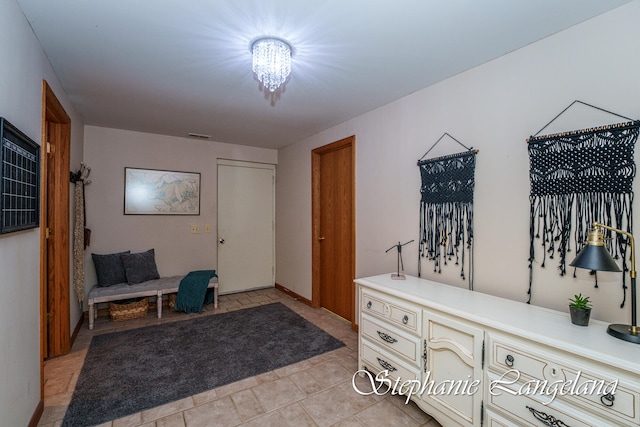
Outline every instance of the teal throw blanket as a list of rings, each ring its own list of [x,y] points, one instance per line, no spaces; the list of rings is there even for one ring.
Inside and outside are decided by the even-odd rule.
[[[213,302],[213,288],[207,293],[209,281],[213,277],[217,277],[215,270],[201,270],[190,272],[181,280],[175,302],[174,309],[178,311],[183,311],[187,313],[202,313],[202,308],[203,304],[208,304]]]

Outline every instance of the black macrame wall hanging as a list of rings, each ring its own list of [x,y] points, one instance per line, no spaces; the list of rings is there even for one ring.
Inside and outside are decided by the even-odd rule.
[[[566,275],[567,253],[571,251],[572,227],[576,226],[573,238],[576,254],[582,247],[592,223],[596,221],[632,233],[633,179],[635,175],[634,148],[640,128],[640,122],[610,112],[579,101],[575,101],[536,134],[527,140],[530,163],[530,239],[528,304],[532,296],[533,266],[535,259],[535,240],[540,239],[543,251],[540,267],[545,267],[547,257],[557,263],[560,276]],[[536,136],[576,102],[595,108],[628,120],[628,122],[543,136]],[[617,259],[623,258],[623,270],[627,270],[627,238],[607,232],[609,252]],[[625,273],[622,277],[623,299],[620,307],[624,307],[626,291]]]
[[[420,229],[418,269],[418,275],[421,276],[421,268],[422,258],[426,258],[434,262],[434,272],[442,272],[442,266],[455,261],[455,265],[460,265],[462,279],[469,277],[469,289],[473,289],[473,202],[475,158],[478,151],[466,147],[446,132],[422,157],[418,162],[421,178]],[[445,135],[464,147],[468,151],[455,154],[424,160],[423,159]],[[465,262],[469,266],[465,275]]]

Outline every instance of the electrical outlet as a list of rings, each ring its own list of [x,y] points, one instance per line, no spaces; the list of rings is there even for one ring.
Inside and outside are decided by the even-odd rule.
[[[209,233],[211,232],[211,228],[210,224],[206,224],[205,227],[205,233]]]
[[[191,233],[194,234],[200,233],[200,229],[199,225],[191,225]]]

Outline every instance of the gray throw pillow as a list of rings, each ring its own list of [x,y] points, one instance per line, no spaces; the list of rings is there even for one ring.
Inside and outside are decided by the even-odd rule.
[[[152,280],[160,278],[156,265],[154,249],[151,249],[145,252],[120,255],[126,275],[126,281],[131,285],[141,283],[145,281]]]
[[[91,254],[95,268],[99,287],[106,287],[121,283],[126,283],[127,281],[125,270],[120,256],[131,253],[129,250],[124,252],[109,254]]]

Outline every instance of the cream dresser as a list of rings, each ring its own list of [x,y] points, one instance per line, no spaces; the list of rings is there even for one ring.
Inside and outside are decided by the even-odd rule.
[[[568,314],[409,276],[404,280],[391,280],[391,274],[355,279],[358,290],[359,348],[359,367],[386,381],[392,392],[408,395],[421,408],[445,426],[549,426],[553,427],[578,426],[640,426],[640,346],[611,337],[606,332],[607,323],[591,320],[589,327],[572,326]]]

